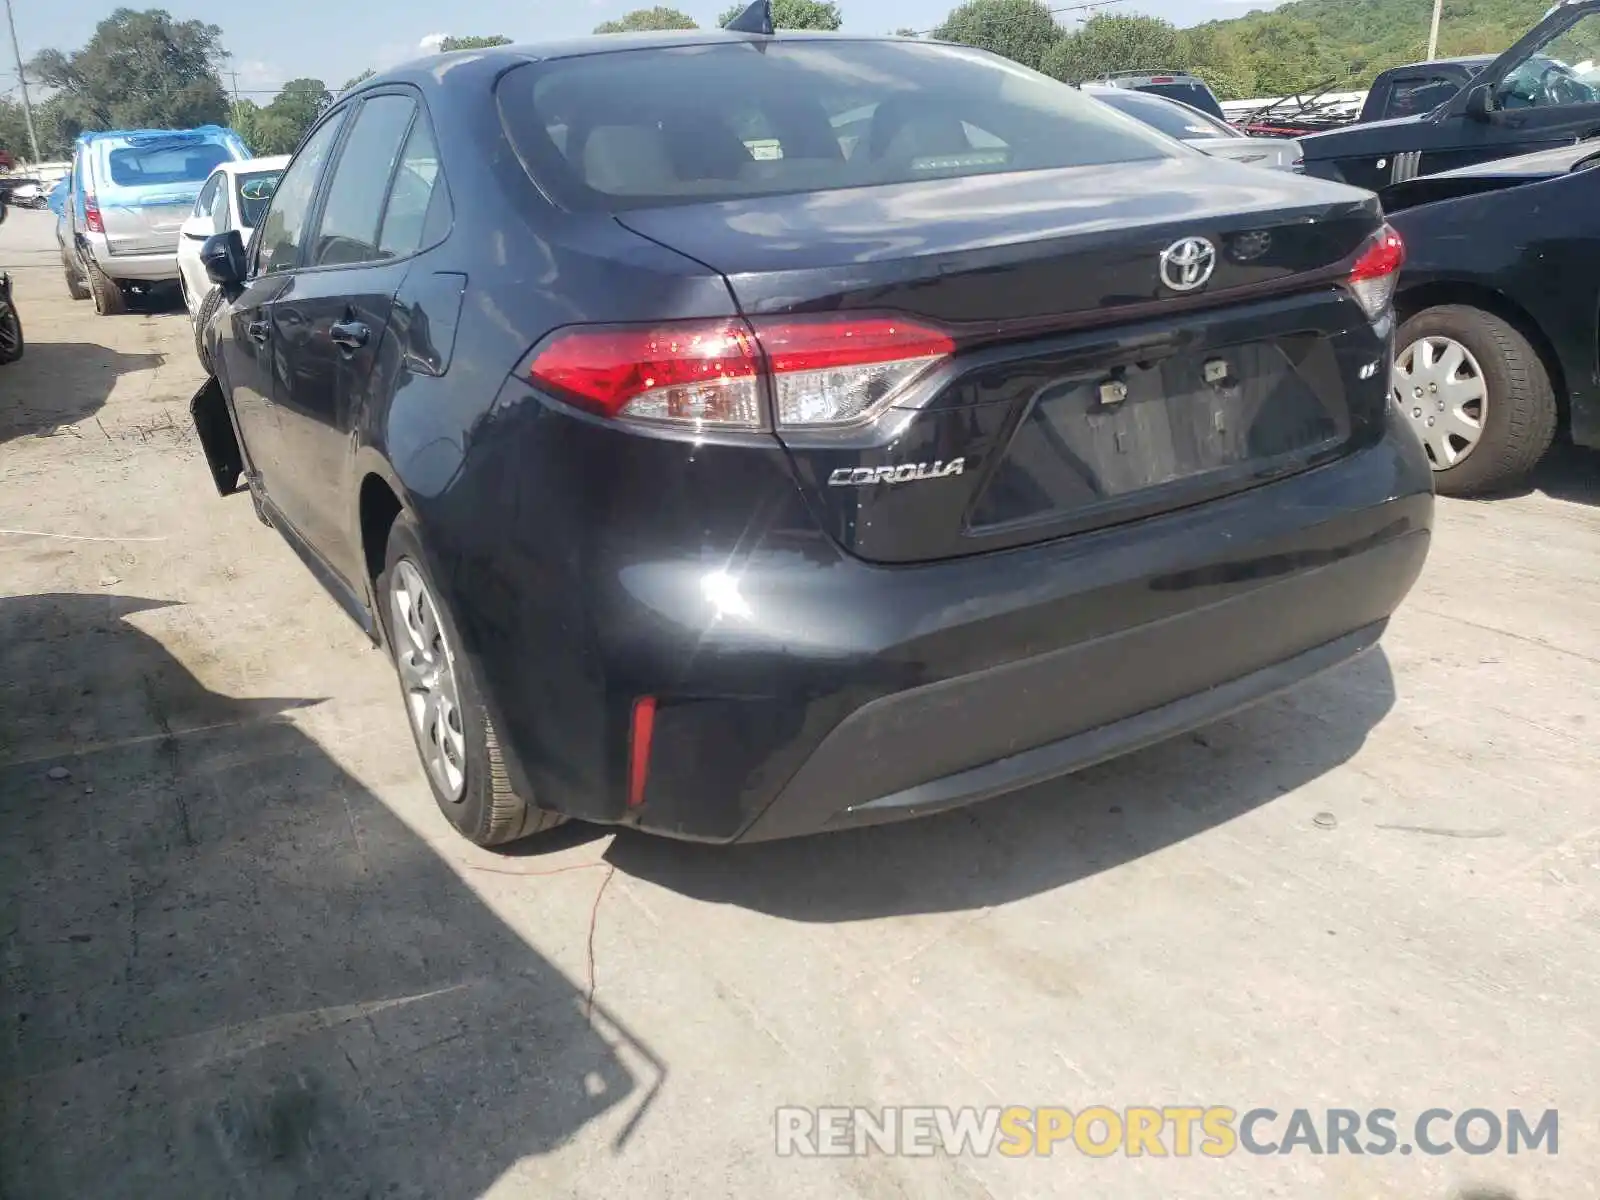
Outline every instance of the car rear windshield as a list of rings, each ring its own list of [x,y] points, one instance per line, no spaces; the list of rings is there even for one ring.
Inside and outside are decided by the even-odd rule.
[[[1096,98],[1170,136],[1185,141],[1243,136],[1233,128],[1185,105],[1140,92],[1113,89],[1103,93],[1095,93]]]
[[[1214,95],[1203,82],[1175,82],[1171,83],[1142,83],[1137,86],[1137,90],[1182,102],[1219,119],[1224,119],[1225,115]]]
[[[960,48],[888,41],[778,40],[622,51],[527,65],[506,75],[497,95],[506,132],[539,185],[563,207],[603,211],[1034,170],[1164,159],[1174,154],[1169,142],[1063,84],[996,57]]]
[[[120,187],[160,186],[176,184],[203,183],[217,166],[231,159],[232,155],[224,145],[206,142],[187,142],[178,144],[124,147],[109,150],[108,164],[112,182]]]

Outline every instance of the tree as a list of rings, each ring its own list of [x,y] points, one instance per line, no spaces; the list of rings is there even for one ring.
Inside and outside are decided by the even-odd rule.
[[[774,27],[780,29],[830,31],[837,31],[843,22],[839,5],[831,0],[770,0]],[[719,15],[717,26],[725,26],[744,11],[748,4],[748,0],[744,3],[736,3]]]
[[[1038,0],[968,0],[949,14],[943,24],[933,31],[933,38],[981,48],[1034,68],[1040,68],[1051,51],[1064,35],[1046,5]]]
[[[260,110],[244,101],[233,112],[234,127],[257,154],[265,155],[290,153],[295,149],[308,129],[334,99],[322,80],[310,78],[300,78],[287,82],[270,104]]]
[[[499,34],[483,36],[447,36],[440,42],[440,51],[445,52],[462,50],[483,49],[512,44],[512,39]]]
[[[916,38],[922,35],[917,31],[904,26],[893,31],[893,36],[909,38]]]
[[[214,62],[225,60],[219,27],[193,20],[177,22],[165,10],[136,11],[120,7],[100,23],[85,47],[69,55],[54,49],[43,51],[32,62],[29,72],[60,98],[63,125],[73,130],[154,127],[184,128],[225,121],[229,108]]]
[[[374,69],[368,68],[342,85],[340,93],[349,91],[375,75]]]
[[[1099,14],[1087,21],[1077,32],[1058,41],[1046,57],[1043,67],[1047,72],[1067,82],[1077,82],[1118,71],[1176,69],[1181,68],[1178,30],[1166,20],[1141,15]]]
[[[692,29],[698,28],[696,22],[685,13],[669,7],[657,6],[652,8],[632,10],[617,19],[605,22],[595,27],[594,33],[601,34],[642,31]]]

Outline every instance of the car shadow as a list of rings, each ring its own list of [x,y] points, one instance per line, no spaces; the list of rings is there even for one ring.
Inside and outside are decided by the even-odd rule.
[[[665,1069],[603,1009],[588,1017],[583,991],[506,926],[423,841],[284,716],[316,700],[240,700],[211,691],[129,618],[163,603],[101,594],[0,598],[0,637],[8,668],[0,682],[0,927],[5,953],[0,1003],[0,1195],[37,1197],[266,1196],[409,1196],[463,1200],[482,1195],[518,1160],[562,1145],[603,1112],[631,1113],[622,1141],[661,1085]]]
[[[770,843],[728,847],[677,844],[630,831],[618,834],[605,855],[620,871],[693,897],[808,922],[835,922],[985,908],[1054,889],[1128,863],[1231,821],[1333,770],[1354,755],[1396,701],[1392,672],[1381,648],[1262,706],[1186,736],[1026,792],[958,811],[899,824]]]
[[[165,360],[161,353],[123,353],[95,343],[41,342],[28,344],[22,359],[0,368],[0,444],[29,436],[48,436],[95,415],[104,406],[119,377],[129,372],[155,368]]]
[[[1553,447],[1536,469],[1531,481],[1532,488],[1552,498],[1600,507],[1600,451],[1560,443]]]

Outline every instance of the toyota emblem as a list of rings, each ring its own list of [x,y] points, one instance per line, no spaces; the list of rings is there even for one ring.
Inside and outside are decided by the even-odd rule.
[[[1204,286],[1211,278],[1215,268],[1217,255],[1215,246],[1205,238],[1191,237],[1179,240],[1162,253],[1160,260],[1161,278],[1168,288],[1180,292],[1190,292]]]

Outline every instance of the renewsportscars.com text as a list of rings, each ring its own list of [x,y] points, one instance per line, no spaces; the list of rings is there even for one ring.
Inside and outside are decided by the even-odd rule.
[[[1408,1118],[1391,1109],[1241,1109],[1225,1106],[1134,1106],[1120,1109],[1098,1105],[1075,1110],[1059,1107],[991,1107],[779,1108],[775,1115],[776,1152],[781,1156],[842,1157],[871,1155],[1017,1157],[1071,1153],[1091,1157],[1226,1157],[1234,1155],[1482,1155],[1558,1154],[1559,1118],[1558,1111],[1430,1108]]]

